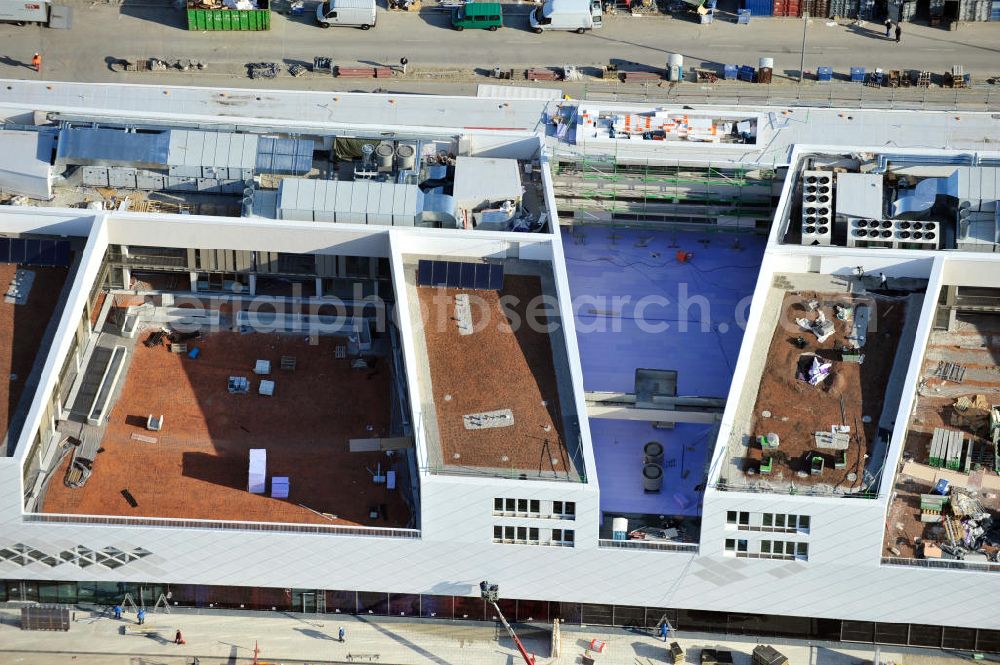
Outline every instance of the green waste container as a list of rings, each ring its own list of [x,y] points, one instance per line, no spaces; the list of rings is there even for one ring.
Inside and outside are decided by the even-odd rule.
[[[190,5],[187,10],[188,30],[195,31],[259,31],[270,30],[270,10],[266,0],[261,0],[259,4],[260,9],[248,10],[210,9],[201,9]]]

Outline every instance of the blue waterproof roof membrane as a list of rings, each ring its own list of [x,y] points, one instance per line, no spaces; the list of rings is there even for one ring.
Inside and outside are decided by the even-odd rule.
[[[589,424],[592,437],[599,484],[601,488],[600,507],[604,513],[691,516],[700,515],[704,478],[704,466],[711,453],[713,426],[679,423],[672,429],[658,429],[648,422],[626,420],[590,419]],[[643,465],[644,445],[651,441],[659,442],[664,449],[663,487],[660,492],[648,493],[643,490],[640,473]]]
[[[579,227],[563,230],[563,242],[586,391],[634,392],[637,368],[677,370],[677,395],[727,398],[766,241],[765,236],[710,229],[703,231],[655,231],[599,227]],[[601,508],[604,513],[687,516],[700,516],[705,465],[714,443],[712,425],[678,423],[671,429],[656,428],[652,422],[590,418],[589,422],[601,495]],[[658,441],[664,448],[662,491],[646,493],[641,480],[645,443]]]
[[[762,235],[721,231],[654,231],[589,227],[563,230],[563,243],[586,390],[633,392],[636,368],[678,370],[678,395],[726,397],[742,339],[743,330],[767,238]],[[678,251],[690,255],[685,262],[678,261]]]

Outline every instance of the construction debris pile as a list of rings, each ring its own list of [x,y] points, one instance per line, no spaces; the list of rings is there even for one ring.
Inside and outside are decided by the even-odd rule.
[[[796,323],[802,329],[815,335],[818,343],[823,343],[833,334],[835,330],[833,322],[827,320],[822,310],[818,310],[819,304],[815,301],[810,301],[807,305],[810,311],[816,311],[815,319],[811,320],[805,317],[797,318]]]
[[[991,407],[985,395],[977,394],[971,397],[962,396],[955,400],[950,418],[950,424],[954,427],[966,428],[974,432],[978,433],[986,429],[990,422]]]
[[[963,489],[951,488],[946,480],[940,480],[931,494],[922,494],[920,498],[921,521],[928,524],[924,538],[914,543],[920,557],[930,559],[959,560],[973,562],[1000,562],[1000,523],[990,511],[986,510],[973,493]]]
[[[799,372],[796,378],[802,381],[806,381],[813,386],[817,385],[826,379],[830,374],[832,366],[831,362],[821,363],[819,356],[812,356],[812,361],[808,369],[804,372]]]
[[[152,57],[148,58],[124,59],[114,61],[111,65],[112,70],[118,72],[162,72],[175,69],[180,71],[205,70],[208,66],[206,62],[184,58],[176,59],[164,59]]]
[[[253,79],[264,78],[273,79],[279,74],[279,64],[271,62],[260,62],[258,63],[248,63],[247,66],[249,78]]]

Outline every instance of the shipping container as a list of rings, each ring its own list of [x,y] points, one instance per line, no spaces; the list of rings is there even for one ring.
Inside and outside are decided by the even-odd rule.
[[[992,0],[991,11],[991,21],[1000,21],[1000,0]]]
[[[197,31],[264,31],[270,29],[270,10],[268,6],[268,0],[259,0],[257,9],[244,10],[222,9],[202,9],[189,6],[187,12],[188,30]]]
[[[773,0],[741,0],[741,7],[749,11],[751,16],[773,16]]]

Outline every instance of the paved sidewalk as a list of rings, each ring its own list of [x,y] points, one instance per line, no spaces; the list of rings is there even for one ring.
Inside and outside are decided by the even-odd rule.
[[[322,664],[353,662],[375,662],[381,665],[519,665],[521,660],[506,634],[497,639],[499,627],[491,623],[473,625],[431,620],[399,620],[390,618],[270,613],[195,614],[179,611],[169,614],[148,614],[144,633],[137,632],[133,614],[118,622],[109,615],[78,611],[69,633],[20,631],[17,610],[0,609],[0,664],[56,665],[61,663],[123,665],[188,665],[196,655],[203,665],[248,663],[252,660],[254,645],[259,645],[261,662]],[[647,665],[664,662],[663,643],[646,632],[572,626],[563,627],[562,656],[552,659],[547,627],[520,627],[528,651],[537,655],[538,663],[577,664],[591,638],[607,642],[605,652],[595,657],[600,665]],[[871,661],[873,649],[855,645],[813,646],[768,640],[796,665],[852,665]],[[755,640],[721,639],[714,636],[682,635],[676,639],[687,652],[686,662],[696,664],[699,646],[731,648],[736,654],[735,665],[748,665]],[[938,651],[926,650],[903,653],[882,650],[882,662],[900,665],[943,665],[961,662]],[[187,645],[173,644],[176,629],[181,629]],[[346,629],[345,643],[336,640],[340,626]]]

